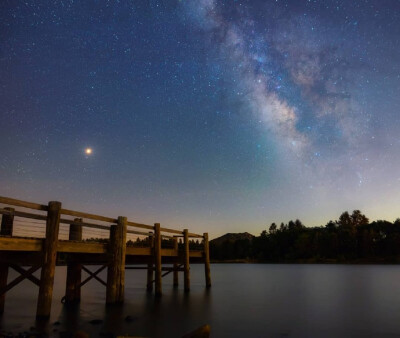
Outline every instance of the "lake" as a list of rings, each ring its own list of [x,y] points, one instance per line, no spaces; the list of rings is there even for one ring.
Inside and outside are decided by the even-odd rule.
[[[213,287],[206,291],[204,284],[204,265],[191,264],[191,292],[186,296],[183,291],[183,276],[180,272],[180,287],[175,291],[172,286],[172,274],[163,279],[163,297],[158,301],[153,294],[147,295],[145,289],[146,270],[126,270],[125,304],[121,307],[105,308],[105,287],[93,279],[83,287],[81,305],[69,310],[59,301],[64,294],[66,267],[57,267],[51,318],[46,328],[50,335],[58,336],[60,332],[73,332],[79,329],[88,332],[93,336],[108,333],[152,337],[178,337],[204,324],[211,324],[211,337],[385,337],[400,336],[400,265],[305,265],[257,264],[213,264],[211,268]],[[35,316],[38,288],[27,280],[7,294],[5,312],[0,321],[0,330],[18,332],[28,330],[35,325]]]

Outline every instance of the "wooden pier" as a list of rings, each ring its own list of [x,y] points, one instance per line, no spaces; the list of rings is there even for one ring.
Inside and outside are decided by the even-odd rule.
[[[124,302],[125,269],[147,269],[147,292],[153,292],[153,283],[156,298],[162,296],[162,278],[168,274],[173,272],[173,286],[177,287],[179,282],[178,273],[184,272],[184,292],[190,291],[190,262],[200,262],[205,264],[205,287],[210,288],[211,282],[208,237],[207,233],[202,235],[191,233],[186,229],[182,231],[163,227],[158,223],[148,225],[133,222],[122,216],[114,218],[65,209],[60,202],[52,201],[45,205],[23,201],[0,196],[0,204],[4,206],[0,211],[2,216],[0,234],[0,315],[4,310],[6,293],[26,278],[39,287],[36,316],[41,319],[50,317],[54,281],[55,267],[59,265],[67,265],[66,291],[62,301],[66,303],[80,302],[81,296],[81,289],[88,281],[95,279],[106,287],[106,304],[116,304]],[[39,233],[35,228],[43,221],[43,236],[19,236],[15,234],[15,222],[20,219],[31,220],[32,224],[27,223],[34,234]],[[106,239],[89,241],[83,238],[84,229],[95,229],[107,234]],[[8,271],[10,267],[21,275],[8,283]],[[131,241],[127,241],[127,236],[133,235],[143,238],[138,245]],[[98,274],[107,268],[107,280],[103,281]],[[196,250],[192,249],[190,239],[199,240]],[[32,275],[41,268],[40,279]],[[87,268],[91,265],[99,266],[94,272]],[[89,276],[82,282],[82,270]],[[59,238],[63,227],[65,239]]]

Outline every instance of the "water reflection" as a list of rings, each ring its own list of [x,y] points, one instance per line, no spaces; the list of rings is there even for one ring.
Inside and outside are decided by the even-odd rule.
[[[35,316],[37,290],[30,284],[19,286],[7,296],[5,314],[0,321],[0,329],[16,332],[28,331],[33,326],[55,336],[67,337],[80,330],[88,333],[92,336],[108,336],[125,335],[151,337],[178,337],[204,324],[211,324],[212,337],[330,337],[349,336],[354,337],[400,335],[399,311],[400,307],[400,292],[397,286],[400,281],[400,266],[280,265],[236,265],[221,264],[212,266],[213,287],[207,290],[204,285],[203,266],[191,266],[192,286],[190,294],[185,294],[182,285],[177,289],[173,287],[172,276],[163,280],[163,297],[159,299],[145,291],[146,272],[129,272],[126,276],[126,300],[123,306],[105,307],[105,287],[93,281],[84,287],[80,304],[66,306],[60,303],[65,287],[65,270],[57,267],[52,314],[50,322],[35,322]]]

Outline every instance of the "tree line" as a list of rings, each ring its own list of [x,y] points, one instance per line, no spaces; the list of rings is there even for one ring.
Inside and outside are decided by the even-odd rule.
[[[370,223],[368,218],[358,210],[354,210],[351,214],[347,211],[342,213],[338,220],[328,222],[325,226],[313,227],[305,227],[300,220],[291,221],[286,224],[282,223],[278,225],[273,223],[258,236],[248,239],[240,239],[233,241],[225,241],[221,243],[210,243],[210,254],[212,260],[241,260],[267,262],[363,262],[389,263],[400,261],[400,218],[393,223],[382,220],[375,221]]]

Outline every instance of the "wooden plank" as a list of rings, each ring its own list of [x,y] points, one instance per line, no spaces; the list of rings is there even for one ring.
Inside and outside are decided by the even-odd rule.
[[[51,201],[48,205],[48,212],[46,226],[46,237],[43,244],[43,263],[41,271],[41,275],[36,316],[38,318],[49,318],[51,309],[52,297],[54,281],[55,268],[56,264],[58,240],[61,203],[56,201]]]
[[[75,241],[77,242],[69,241],[59,241],[58,243],[58,247],[57,251],[59,252],[70,253],[81,253],[98,254],[102,254],[107,253],[107,249],[108,245],[106,243],[88,242],[81,242]]]
[[[147,236],[150,235],[148,234],[150,233],[146,232],[131,230],[127,230],[127,233],[132,234]]]
[[[117,221],[117,219],[112,218],[98,215],[87,213],[76,211],[65,209],[61,209],[61,214],[73,216],[81,218],[86,218],[95,220],[102,221],[110,223],[116,223]]]
[[[159,231],[163,232],[167,232],[171,233],[180,234],[181,236],[182,232],[181,230],[176,230],[168,228],[163,228],[165,227],[159,229],[161,230]]]
[[[146,229],[149,230],[154,230],[154,227],[150,225],[144,224],[128,221],[127,224],[129,226],[140,228]]]
[[[99,229],[108,231],[110,230],[110,226],[104,225],[95,224],[91,223],[84,222],[80,222],[80,224],[84,227]],[[60,219],[60,223],[69,224],[74,224],[75,222],[75,220],[64,219]]]
[[[163,248],[165,249],[161,249],[161,256],[172,257],[176,257],[178,256],[178,252],[173,248]]]
[[[48,210],[48,206],[30,202],[14,199],[0,196],[0,203],[27,208],[37,210],[47,211]]]
[[[203,235],[196,234],[192,233],[188,233],[188,237],[199,238],[203,238]]]
[[[203,251],[192,251],[194,250],[190,251],[189,256],[189,257],[194,258],[202,258],[203,256]]]
[[[126,255],[139,256],[150,256],[152,255],[151,248],[147,247],[127,247],[126,250]]]
[[[42,247],[43,239],[30,239],[26,238],[8,237],[0,237],[0,251],[41,251]]]

